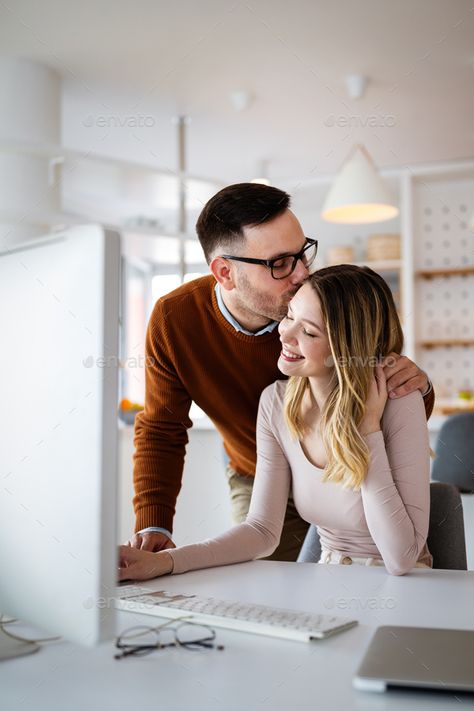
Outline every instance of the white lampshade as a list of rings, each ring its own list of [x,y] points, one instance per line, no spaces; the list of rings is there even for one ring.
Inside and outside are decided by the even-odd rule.
[[[324,219],[331,222],[350,224],[357,224],[377,222],[390,219],[398,215],[399,211],[390,193],[377,171],[370,156],[365,148],[359,144],[353,151],[344,164],[327,195],[321,214]]]

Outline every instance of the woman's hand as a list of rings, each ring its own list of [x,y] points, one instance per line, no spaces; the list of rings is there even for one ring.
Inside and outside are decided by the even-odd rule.
[[[380,430],[380,422],[388,397],[385,372],[381,365],[377,365],[369,387],[368,397],[366,403],[366,409],[364,417],[359,427],[360,434],[364,436]]]
[[[119,546],[119,581],[128,580],[145,580],[171,573],[173,569],[173,558],[165,551],[161,551],[157,553],[150,552],[124,545]]]

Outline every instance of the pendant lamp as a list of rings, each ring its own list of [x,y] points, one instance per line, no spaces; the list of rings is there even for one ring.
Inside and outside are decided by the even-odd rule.
[[[326,198],[321,214],[322,218],[330,222],[349,224],[362,224],[383,221],[396,217],[399,212],[394,200],[375,167],[371,157],[363,145],[356,145],[338,174]]]

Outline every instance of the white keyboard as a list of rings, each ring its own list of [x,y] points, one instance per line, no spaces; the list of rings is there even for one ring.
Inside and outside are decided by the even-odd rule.
[[[324,614],[320,615],[312,613],[277,608],[265,605],[249,604],[202,597],[196,595],[162,591],[153,592],[133,585],[118,587],[116,603],[117,609],[167,618],[183,618],[214,627],[222,627],[240,631],[302,641],[308,641],[325,638],[330,635],[347,629],[357,624],[356,620]]]

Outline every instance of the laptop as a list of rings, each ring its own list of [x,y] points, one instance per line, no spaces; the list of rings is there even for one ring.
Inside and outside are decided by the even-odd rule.
[[[474,692],[474,630],[441,629],[397,626],[382,626],[377,629],[353,681],[354,687],[359,690],[381,692],[393,687],[409,687],[450,691],[463,691]]]

